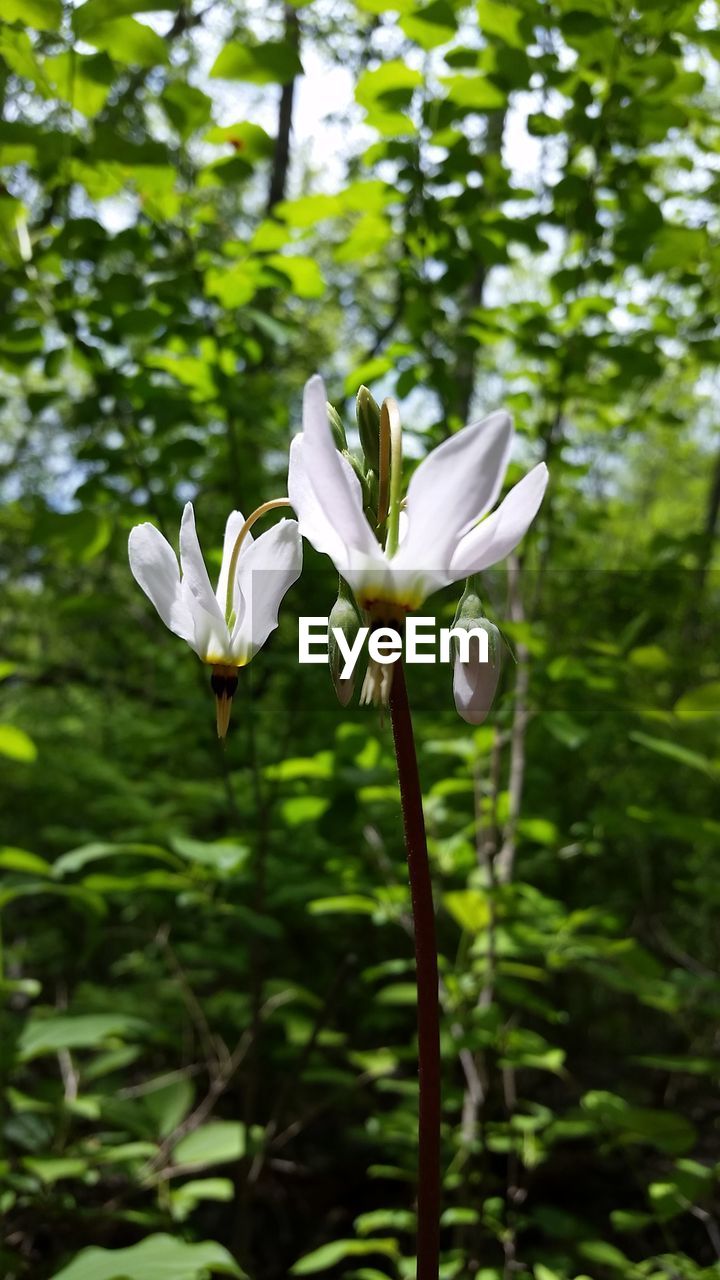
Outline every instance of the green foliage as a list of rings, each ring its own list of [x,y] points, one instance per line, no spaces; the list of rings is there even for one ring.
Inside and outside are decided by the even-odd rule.
[[[165,1235],[150,1236],[139,1245],[120,1250],[90,1249],[83,1251],[71,1265],[55,1275],[54,1280],[201,1280],[210,1275],[242,1276],[242,1273],[226,1250],[215,1244],[189,1244]]]
[[[296,665],[296,614],[328,614],[337,577],[312,551],[264,654],[243,673],[226,752],[216,745],[207,673],[157,619],[127,571],[127,532],[148,519],[173,541],[188,497],[216,568],[227,511],[282,493],[305,377],[320,369],[354,449],[353,395],[361,384],[403,400],[408,466],[468,419],[506,403],[519,429],[510,477],[544,457],[552,488],[515,571],[485,574],[481,599],[509,649],[493,713],[477,731],[457,720],[443,667],[410,669],[437,909],[443,1008],[443,1276],[545,1280],[710,1280],[717,1275],[718,769],[719,706],[717,510],[718,42],[715,6],[574,0],[345,2],[258,6],[125,0],[4,0],[0,22],[0,718],[1,1132],[0,1197],[5,1227],[0,1272],[19,1280],[179,1280],[248,1273],[255,1280],[311,1275],[412,1278],[417,1087],[410,910],[390,732],[367,707],[339,706],[326,671]],[[336,118],[308,136],[307,94]],[[449,625],[460,592],[445,591],[427,604]],[[293,96],[286,169],[283,120]]]

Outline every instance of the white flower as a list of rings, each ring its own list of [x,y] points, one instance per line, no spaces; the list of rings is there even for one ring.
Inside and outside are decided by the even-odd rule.
[[[409,482],[399,545],[393,556],[386,553],[364,513],[361,485],[347,459],[335,448],[329,424],[324,384],[318,375],[305,384],[302,433],[291,443],[288,493],[302,533],[320,553],[327,553],[361,604],[374,617],[394,616],[399,620],[437,589],[490,567],[508,555],[523,537],[540,507],[548,479],[547,467],[541,462],[513,487],[494,513],[483,519],[499,496],[514,436],[511,416],[502,410],[463,429],[433,450],[418,466]]]
[[[166,538],[149,522],[132,528],[129,539],[129,561],[133,575],[168,628],[186,642],[206,664],[213,666],[212,686],[218,699],[218,732],[223,738],[229,721],[231,699],[237,685],[237,670],[251,660],[278,624],[278,611],[283,597],[302,571],[302,546],[297,521],[284,519],[254,540],[240,511],[231,512],[226,524],[222,559],[217,589],[213,591],[197,537],[193,507],[189,502],[184,509],[180,531],[180,563]],[[228,583],[233,561],[233,584]],[[240,547],[235,546],[243,533]]]

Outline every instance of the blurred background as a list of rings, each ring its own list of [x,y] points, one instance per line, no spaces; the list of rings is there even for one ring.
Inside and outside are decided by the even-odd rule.
[[[305,574],[286,599],[278,632],[241,679],[227,750],[218,747],[206,669],[161,623],[128,572],[127,532],[149,519],[175,544],[183,502],[192,498],[210,568],[218,568],[225,517],[285,491],[287,453],[307,376],[319,370],[349,430],[359,385],[401,401],[408,465],[467,421],[504,404],[519,429],[509,480],[546,458],[552,487],[519,557],[486,577],[486,609],[509,641],[501,688],[489,722],[475,730],[456,717],[446,667],[409,669],[438,911],[444,1032],[443,1278],[697,1280],[720,1275],[718,1013],[720,1004],[718,527],[719,70],[717,4],[650,0],[316,0],[295,4],[208,0],[3,0],[0,28],[0,917],[2,925],[0,1272],[7,1280],[194,1280],[242,1271],[257,1280],[316,1274],[360,1280],[413,1278],[416,1087],[412,936],[390,730],[374,710],[338,706],[326,670],[297,665],[297,614],[328,614],[337,588],[331,565],[307,549]],[[431,602],[449,624],[459,589]]]

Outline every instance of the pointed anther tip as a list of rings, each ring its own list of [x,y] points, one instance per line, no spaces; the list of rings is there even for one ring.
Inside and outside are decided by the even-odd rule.
[[[232,708],[232,701],[238,685],[238,669],[232,666],[214,665],[212,671],[210,682],[216,701],[216,717],[217,735],[220,740],[224,742],[228,731]]]

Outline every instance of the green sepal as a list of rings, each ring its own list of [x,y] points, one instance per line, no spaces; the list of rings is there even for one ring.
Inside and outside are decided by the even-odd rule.
[[[347,452],[348,446],[345,430],[341,418],[334,406],[327,402],[327,411],[333,437],[337,448],[342,452]]]
[[[376,474],[379,472],[380,418],[380,409],[367,387],[363,385],[358,391],[356,399],[356,416],[361,445],[368,470]]]

